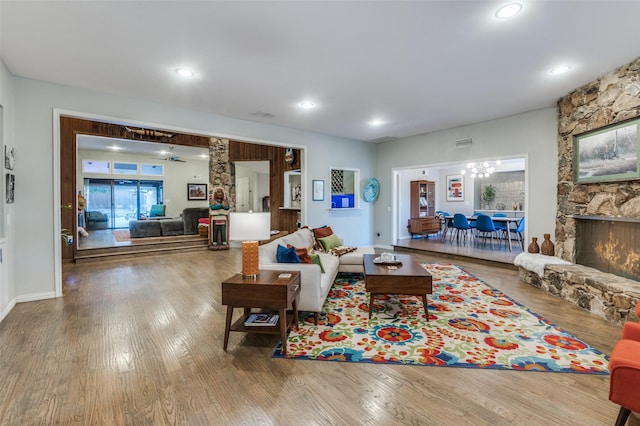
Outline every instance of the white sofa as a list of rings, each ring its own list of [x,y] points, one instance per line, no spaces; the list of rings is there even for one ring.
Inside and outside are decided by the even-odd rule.
[[[302,228],[293,233],[281,237],[259,247],[259,257],[260,269],[266,270],[301,271],[301,291],[297,306],[298,310],[303,311],[313,312],[315,321],[317,325],[318,313],[322,311],[324,302],[338,272],[363,272],[362,256],[364,253],[375,254],[373,247],[362,247],[353,252],[348,253],[338,257],[327,253],[316,251],[319,255],[325,272],[321,273],[320,265],[304,263],[277,263],[276,253],[278,245],[285,246],[289,245],[299,248],[308,248],[314,246],[314,237],[312,231],[308,228]]]

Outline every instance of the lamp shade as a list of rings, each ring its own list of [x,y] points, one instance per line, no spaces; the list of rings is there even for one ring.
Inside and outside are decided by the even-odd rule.
[[[230,225],[230,240],[238,241],[242,241],[242,274],[244,278],[251,278],[255,279],[259,273],[259,245],[258,240],[266,240],[270,238],[270,213],[244,213],[232,212],[229,219]]]
[[[229,220],[229,239],[233,241],[246,241],[251,240],[255,241],[262,240],[266,240],[270,238],[270,213],[242,212],[231,212]]]

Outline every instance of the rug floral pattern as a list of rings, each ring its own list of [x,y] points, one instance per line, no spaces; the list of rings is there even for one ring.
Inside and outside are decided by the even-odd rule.
[[[361,275],[339,276],[328,296],[317,326],[313,326],[313,315],[305,317],[298,330],[290,329],[287,341],[287,358],[320,360],[500,369],[513,370],[608,374],[608,359],[601,352],[545,320],[522,305],[454,264],[422,264],[433,276],[433,294],[429,295],[429,322],[426,318],[421,300],[416,296],[394,295],[376,296],[372,318],[368,319],[368,295]],[[280,344],[274,352],[274,357],[283,357]]]

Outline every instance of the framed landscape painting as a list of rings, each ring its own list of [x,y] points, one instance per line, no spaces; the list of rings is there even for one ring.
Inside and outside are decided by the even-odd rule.
[[[207,184],[198,184],[190,183],[187,184],[188,188],[188,200],[207,200]]]
[[[640,119],[634,119],[574,136],[575,144],[575,179],[576,183],[602,182],[640,179],[640,167],[638,153],[638,147],[640,143],[638,128]]]
[[[446,177],[447,193],[446,191],[447,196],[446,197],[447,201],[464,201],[464,186],[463,175],[450,175]]]

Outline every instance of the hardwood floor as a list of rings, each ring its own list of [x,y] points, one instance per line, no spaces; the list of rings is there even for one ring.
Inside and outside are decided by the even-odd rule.
[[[226,307],[221,305],[221,281],[240,270],[240,249],[187,253],[80,264],[64,264],[64,298],[17,304],[0,325],[0,425],[53,424],[308,425],[613,425],[619,407],[608,401],[609,376],[481,370],[440,367],[399,366],[276,359],[270,357],[279,337],[270,335],[231,333],[228,352],[222,350]],[[516,270],[461,259],[454,262],[558,325],[609,355],[622,330],[572,305],[519,281]],[[427,261],[449,261],[431,253],[414,252],[415,259]],[[634,416],[629,424],[639,424]]]
[[[479,238],[470,238],[465,242],[458,242],[449,238],[441,239],[439,234],[433,234],[426,238],[416,238],[397,240],[393,247],[402,251],[421,252],[427,252],[439,255],[445,256],[451,259],[464,259],[491,264],[498,266],[506,266],[513,267],[513,262],[516,256],[523,251],[521,244],[513,239],[511,251],[507,245],[503,240],[500,245],[496,242],[492,245],[488,239],[486,243]]]

